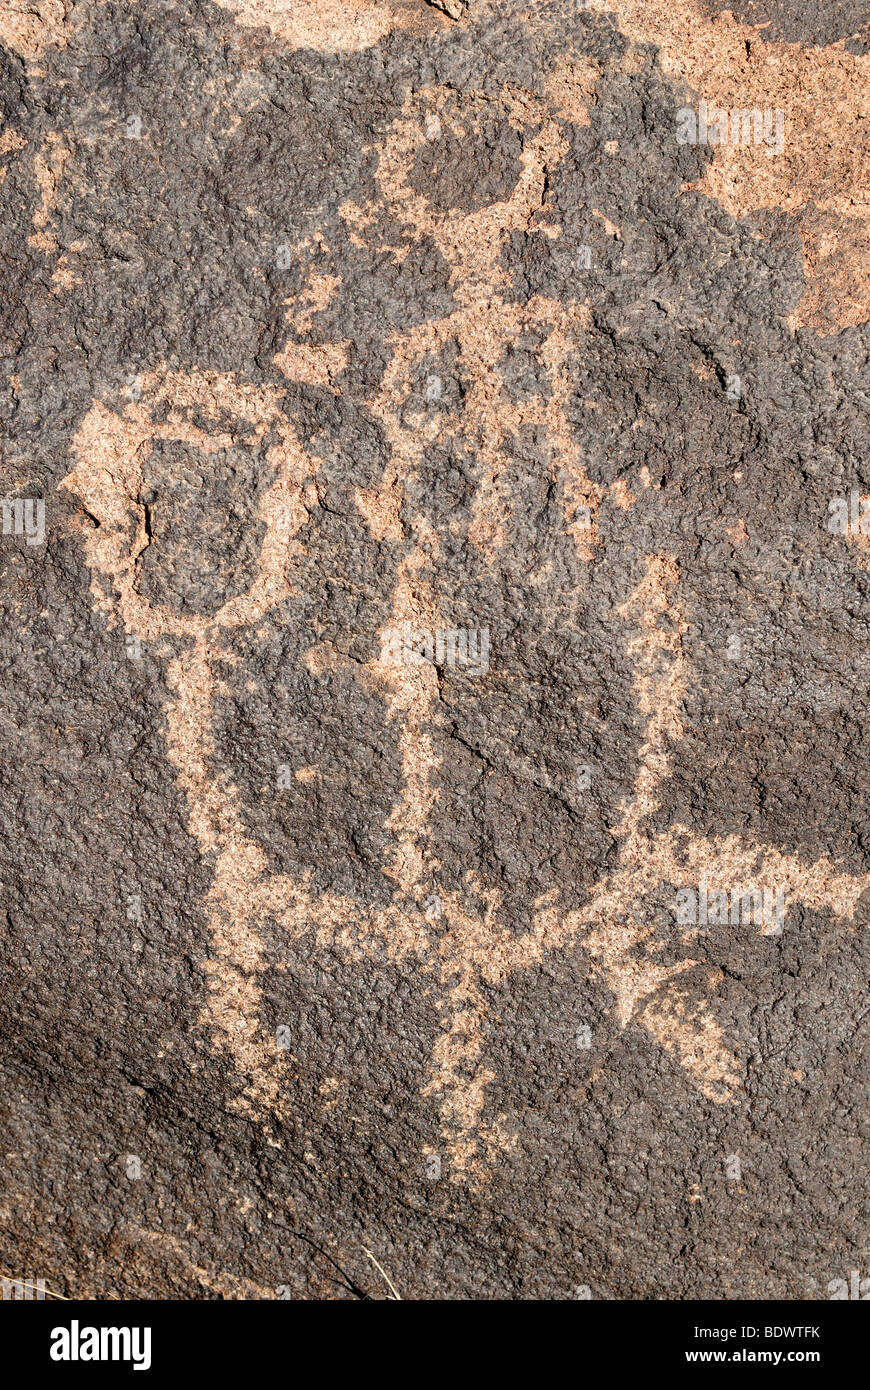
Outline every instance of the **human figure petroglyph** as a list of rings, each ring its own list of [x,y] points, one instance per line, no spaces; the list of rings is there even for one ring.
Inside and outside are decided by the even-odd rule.
[[[284,1111],[283,1069],[292,1064],[263,1030],[258,977],[265,968],[261,924],[268,915],[297,941],[308,934],[358,960],[393,961],[418,974],[436,998],[440,1021],[424,1093],[437,1100],[450,1180],[484,1179],[488,1154],[512,1141],[503,1115],[484,1123],[488,1087],[496,1075],[486,1058],[487,986],[581,944],[613,998],[618,1025],[642,1025],[711,1101],[728,1102],[738,1097],[742,1072],[710,1005],[692,998],[680,980],[697,963],[688,957],[666,966],[657,962],[643,904],[668,902],[679,883],[701,879],[746,893],[760,877],[783,886],[788,899],[849,921],[870,878],[843,874],[825,857],[811,864],[735,836],[705,840],[679,824],[654,835],[647,828],[683,733],[683,699],[690,680],[677,558],[665,550],[647,555],[643,574],[616,614],[635,668],[635,698],[642,731],[634,789],[612,833],[619,849],[616,869],[593,886],[585,904],[571,912],[552,899],[533,904],[530,930],[517,937],[502,918],[502,892],[468,870],[463,893],[440,888],[428,834],[438,806],[444,726],[434,666],[381,661],[374,633],[372,660],[352,675],[382,699],[401,763],[401,791],[386,823],[393,841],[382,871],[392,884],[392,900],[381,909],[268,870],[266,856],[246,829],[240,791],[215,768],[212,703],[217,689],[215,662],[233,660],[226,638],[293,594],[299,529],[308,521],[304,491],[315,469],[282,410],[280,388],[251,386],[229,374],[156,371],[141,377],[141,394],[118,411],[95,401],[73,443],[74,467],[63,483],[101,525],[83,533],[95,600],[106,615],[146,643],[168,637],[180,647],[168,666],[167,752],[188,807],[190,831],[214,870],[206,907],[214,954],[204,965],[209,991],[200,1024],[230,1057],[244,1089],[234,1104],[263,1124]],[[486,563],[497,558],[510,533],[510,505],[502,484],[500,445],[510,430],[538,425],[565,480],[565,528],[585,564],[596,555],[595,516],[606,490],[589,480],[567,420],[567,369],[589,319],[583,298],[565,303],[534,297],[526,306],[511,302],[499,254],[505,231],[546,224],[545,175],[566,153],[558,125],[525,95],[511,99],[511,112],[525,139],[520,177],[511,197],[463,217],[438,213],[408,183],[409,163],[426,127],[409,106],[383,142],[378,181],[393,213],[416,235],[433,237],[448,264],[456,307],[449,314],[391,335],[392,355],[368,408],[383,430],[390,456],[379,486],[357,490],[356,501],[374,537],[404,545],[384,629],[447,630],[454,624],[435,592],[441,540],[423,513],[403,521],[406,481],[441,426],[436,418],[404,418],[401,407],[427,356],[455,338],[470,384],[462,409],[450,421],[476,453],[480,469],[468,535]],[[213,616],[178,614],[141,596],[139,569],[149,542],[142,498],[143,460],[154,440],[182,441],[207,455],[234,443],[225,414],[251,422],[245,440],[263,446],[273,479],[259,507],[263,531],[257,573],[247,592],[225,601]],[[533,323],[542,333],[541,358],[552,371],[548,397],[506,404],[498,365],[506,346]],[[306,344],[312,313],[290,310],[294,338],[278,356],[277,368],[336,390],[348,344]],[[305,656],[310,673],[322,677],[344,659],[324,644]],[[347,204],[342,216],[364,238],[372,210]],[[189,406],[215,422],[213,432],[191,422]],[[437,894],[438,917],[423,908]]]

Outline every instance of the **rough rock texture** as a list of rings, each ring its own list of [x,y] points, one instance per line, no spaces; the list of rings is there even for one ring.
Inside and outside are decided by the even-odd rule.
[[[870,446],[870,32],[864,0],[567,0],[427,5],[421,0],[5,0],[0,13],[2,348],[2,649],[0,1267],[73,1297],[382,1298],[538,1298],[825,1298],[829,1281],[867,1270],[867,1090],[870,735],[867,730]],[[678,112],[700,105],[768,113],[768,143],[681,143]],[[783,893],[784,911],[753,915],[749,891]],[[705,886],[713,905],[706,924],[685,907]]]

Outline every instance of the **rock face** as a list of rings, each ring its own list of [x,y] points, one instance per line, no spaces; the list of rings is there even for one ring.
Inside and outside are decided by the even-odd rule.
[[[0,18],[2,338],[2,917],[2,1272],[82,1298],[381,1298],[415,1298],[825,1298],[828,1281],[866,1270],[868,950],[868,595],[870,591],[870,188],[866,112],[870,51],[866,6],[847,0],[595,0],[522,3],[299,0],[7,0]]]

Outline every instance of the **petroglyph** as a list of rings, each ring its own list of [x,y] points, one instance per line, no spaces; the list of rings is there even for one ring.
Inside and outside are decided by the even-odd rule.
[[[265,854],[245,830],[241,792],[217,767],[212,735],[216,661],[233,661],[225,638],[292,594],[298,531],[305,521],[304,487],[314,470],[280,406],[281,388],[255,388],[228,374],[158,371],[142,378],[142,399],[119,409],[95,401],[73,441],[74,467],[63,482],[100,526],[82,525],[94,599],[102,611],[145,642],[170,641],[166,750],[188,807],[190,832],[214,872],[206,907],[214,954],[205,964],[210,995],[200,1023],[231,1060],[243,1088],[234,1105],[263,1122],[282,1111],[282,1059],[262,1029],[258,975],[265,969],[261,928],[268,915],[299,941],[308,933],[352,959],[405,962],[436,994],[441,1023],[424,1092],[438,1101],[451,1181],[484,1181],[492,1152],[514,1142],[503,1115],[484,1125],[487,1087],[496,1076],[485,1055],[489,1019],[484,987],[582,943],[613,997],[618,1025],[641,1024],[711,1100],[736,1100],[742,1071],[711,1005],[691,995],[681,979],[698,964],[690,957],[661,966],[645,904],[668,905],[678,884],[697,876],[741,890],[762,875],[784,885],[790,899],[849,921],[870,878],[849,878],[826,858],[811,864],[734,837],[699,839],[679,824],[658,835],[646,830],[683,734],[682,702],[692,675],[682,648],[687,626],[679,601],[680,571],[674,555],[650,554],[642,578],[617,613],[635,669],[635,696],[642,729],[634,791],[612,832],[619,849],[618,868],[595,885],[581,908],[566,912],[551,900],[536,904],[529,932],[517,937],[501,919],[502,892],[466,871],[466,893],[438,893],[442,925],[436,930],[420,904],[438,887],[427,832],[438,811],[441,721],[437,671],[430,664],[349,663],[327,644],[310,649],[304,661],[315,677],[341,665],[383,702],[401,762],[401,792],[387,821],[393,847],[382,869],[394,886],[390,906],[376,909],[345,895],[315,892],[309,881],[269,872]],[[567,151],[558,123],[528,94],[506,96],[508,115],[522,139],[521,171],[510,197],[465,214],[439,212],[411,186],[410,169],[433,112],[444,129],[452,119],[447,91],[432,88],[409,99],[379,151],[378,184],[392,213],[414,237],[431,237],[447,264],[455,307],[448,314],[390,335],[391,359],[368,407],[382,428],[389,455],[380,483],[355,493],[373,538],[404,546],[385,628],[408,621],[433,630],[447,621],[436,597],[441,539],[422,515],[403,520],[408,481],[445,423],[463,437],[480,464],[468,535],[485,565],[495,564],[511,533],[511,495],[501,480],[502,446],[511,432],[534,424],[546,440],[552,467],[567,479],[563,514],[581,561],[591,562],[598,546],[595,528],[575,521],[578,506],[593,516],[605,492],[589,480],[567,419],[568,370],[589,322],[586,303],[533,297],[525,306],[511,300],[500,254],[504,234],[533,226],[556,237],[547,219],[546,177]],[[255,577],[245,592],[226,599],[213,616],[177,612],[141,594],[142,559],[149,545],[142,467],[155,441],[185,444],[209,457],[240,442],[261,450],[272,479],[259,504],[262,533]],[[276,371],[339,393],[350,344],[309,342],[315,312],[329,302],[341,279],[326,273],[288,308],[292,336],[275,359]],[[455,340],[469,384],[461,409],[402,414],[427,356]],[[552,385],[548,397],[507,401],[499,366],[507,345],[534,328]],[[344,222],[363,245],[373,231],[376,209],[344,204]],[[634,496],[619,482],[611,497],[629,518]],[[231,416],[250,422],[239,438],[226,423]],[[471,895],[486,905],[481,913],[468,910]]]
[[[256,977],[261,946],[244,907],[247,892],[266,865],[262,852],[245,835],[237,787],[213,774],[211,733],[214,659],[232,660],[221,643],[221,632],[254,622],[292,590],[285,573],[293,558],[293,537],[306,513],[300,495],[309,467],[276,403],[276,392],[236,385],[232,379],[212,372],[188,378],[166,371],[144,375],[141,385],[143,399],[119,414],[98,401],[87,414],[72,445],[76,466],[61,485],[76,494],[99,527],[85,529],[85,546],[96,604],[145,643],[166,637],[180,639],[187,649],[168,663],[167,683],[175,698],[166,708],[168,754],[189,805],[189,827],[203,855],[214,861],[214,877],[207,907],[216,956],[204,967],[209,975],[210,1004],[203,1022],[229,1050],[246,1085],[241,1105],[261,1108],[277,1099],[277,1061],[266,1046],[259,1024]],[[247,443],[260,444],[268,425],[274,425],[280,440],[265,450],[265,461],[275,476],[260,509],[265,528],[257,578],[247,594],[228,600],[213,618],[179,616],[153,604],[139,593],[140,560],[149,543],[143,494],[143,466],[154,440],[183,441],[208,454],[232,442],[226,431],[210,434],[192,425],[183,412],[194,404],[217,422],[226,410],[252,421]],[[166,423],[155,422],[151,412],[164,404],[170,407]]]

